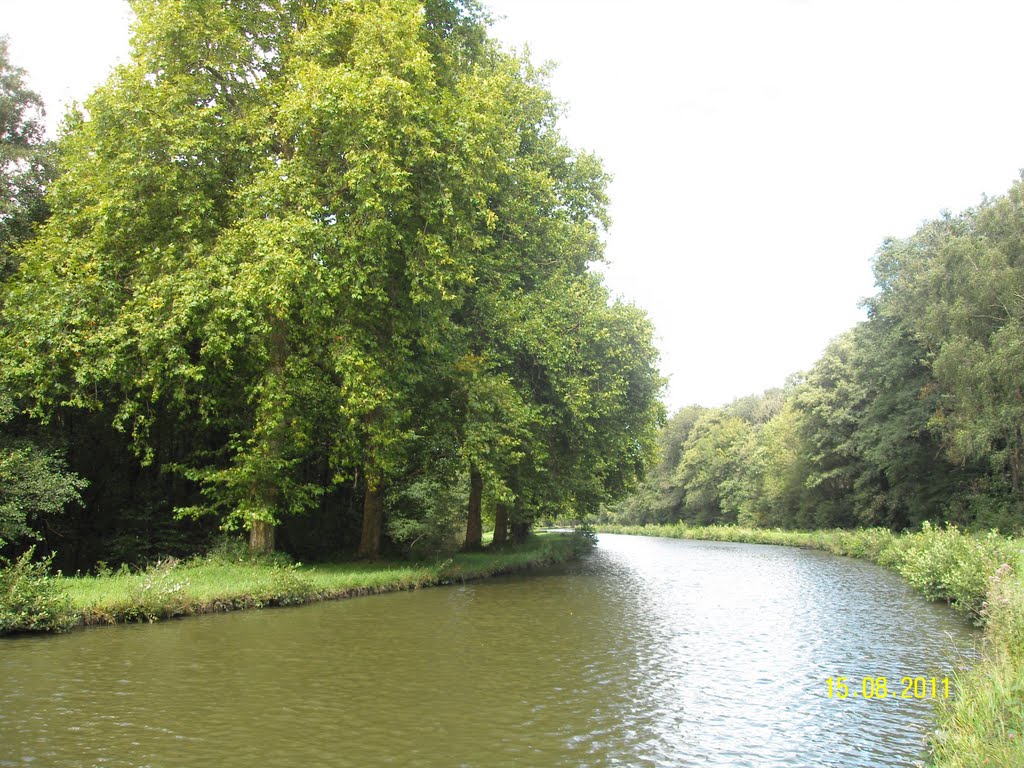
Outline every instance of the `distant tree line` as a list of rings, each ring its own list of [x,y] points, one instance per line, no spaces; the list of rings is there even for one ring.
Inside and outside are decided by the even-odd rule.
[[[456,538],[467,548],[479,547],[485,524],[498,544],[525,531],[538,516],[585,516],[633,487],[652,451],[662,406],[651,324],[640,309],[612,299],[591,265],[601,259],[608,179],[596,157],[570,149],[557,130],[559,107],[545,87],[545,72],[488,39],[486,14],[471,0],[137,0],[132,57],[66,121],[55,146],[42,141],[41,103],[0,48],[0,146],[3,180],[0,222],[0,544],[13,551],[40,537],[65,569],[192,551],[218,529],[245,530],[254,550],[282,548],[304,556],[441,548]]]
[[[626,523],[737,523],[750,526],[796,528],[883,526],[899,531],[930,521],[1017,533],[1024,525],[1024,183],[1017,181],[1008,192],[955,216],[948,213],[922,226],[911,238],[886,240],[874,259],[877,293],[866,301],[868,319],[834,340],[808,372],[791,377],[786,386],[718,408],[686,407],[670,417],[659,437],[659,459],[637,493],[603,511],[604,520]]]

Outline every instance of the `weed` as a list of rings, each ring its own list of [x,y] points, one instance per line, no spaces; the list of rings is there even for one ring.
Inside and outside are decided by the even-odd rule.
[[[35,547],[33,545],[15,561],[0,560],[0,635],[13,632],[28,631],[63,631],[77,623],[77,618],[72,611],[68,598],[50,572],[53,556],[52,554],[39,561],[33,561]]]

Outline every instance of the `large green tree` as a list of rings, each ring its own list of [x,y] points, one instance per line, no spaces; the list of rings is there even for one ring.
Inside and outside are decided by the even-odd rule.
[[[1024,504],[1024,390],[1021,383],[1024,372],[1024,261],[1024,182],[1017,181],[1005,195],[985,200],[979,207],[929,222],[909,239],[887,241],[878,254],[875,265],[879,294],[874,300],[875,312],[909,336],[923,351],[934,378],[928,394],[935,403],[928,426],[940,437],[947,457],[958,466],[971,486],[974,511],[967,514],[984,516],[990,524],[1019,525]]]
[[[36,226],[47,218],[48,208],[45,198],[46,187],[54,174],[51,144],[45,140],[43,101],[39,95],[27,87],[25,71],[12,63],[9,54],[9,40],[0,36],[0,281],[12,273],[16,265],[14,254],[17,246],[31,237]]]
[[[10,379],[32,413],[45,419],[57,407],[95,408],[116,403],[118,422],[148,461],[153,459],[150,434],[161,417],[192,434],[200,450],[177,468],[200,484],[227,524],[247,527],[254,548],[271,548],[278,516],[308,508],[323,490],[298,470],[313,449],[329,457],[339,477],[360,468],[370,510],[379,509],[380,487],[401,457],[417,351],[430,344],[453,282],[464,278],[458,258],[462,226],[445,190],[459,186],[446,152],[453,107],[440,91],[431,35],[451,34],[451,25],[429,26],[418,2],[292,3],[139,0],[132,60],[87,101],[88,113],[61,144],[67,171],[53,191],[54,217],[24,254],[25,263],[13,288],[7,352]],[[434,48],[452,57],[451,46]]]
[[[53,177],[52,148],[45,138],[43,122],[44,110],[42,99],[25,85],[26,73],[10,61],[8,38],[0,36],[0,286],[17,268],[19,247],[32,238],[37,227],[47,218],[49,210],[45,197],[46,187]],[[69,503],[79,500],[79,490],[86,484],[79,476],[69,471],[55,436],[41,433],[16,415],[15,405],[6,387],[0,382],[0,546],[36,536],[41,528]],[[0,309],[6,302],[6,290],[0,287]]]
[[[483,498],[515,506],[520,523],[541,507],[594,506],[629,485],[644,460],[658,415],[658,380],[650,326],[637,309],[613,303],[588,266],[600,256],[607,179],[595,157],[571,150],[556,130],[559,109],[544,84],[545,74],[487,39],[483,15],[473,2],[396,0],[342,2],[235,0],[137,0],[132,59],[86,102],[88,116],[73,118],[59,148],[65,172],[50,192],[53,218],[21,250],[4,317],[2,378],[23,413],[45,422],[63,411],[106,413],[131,440],[141,460],[172,470],[199,486],[206,500],[179,513],[216,513],[224,526],[248,529],[252,548],[273,549],[276,523],[315,506],[331,487],[348,480],[363,495],[359,553],[374,558],[381,550],[387,500],[442,477],[469,477],[467,546],[479,546]],[[176,450],[163,448],[166,434],[176,435]]]

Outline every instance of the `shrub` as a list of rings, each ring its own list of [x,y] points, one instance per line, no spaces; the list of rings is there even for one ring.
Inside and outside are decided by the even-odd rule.
[[[86,481],[68,470],[62,458],[25,439],[13,439],[0,432],[0,544],[38,538],[32,522],[34,518],[57,515],[70,503],[80,500],[79,491],[87,485]],[[0,423],[4,416],[0,412]]]
[[[318,592],[313,584],[302,576],[296,563],[287,565],[274,565],[270,575],[272,602],[281,605],[300,604],[308,602],[318,596]]]
[[[129,620],[144,620],[152,622],[161,618],[173,616],[186,612],[188,605],[188,591],[189,581],[185,575],[184,569],[179,568],[179,561],[172,557],[158,562],[147,569],[142,580],[131,592],[129,607],[125,610],[125,617]]]
[[[999,652],[1006,653],[1014,657],[1024,656],[1024,583],[1016,576],[1010,564],[1004,562],[990,578],[987,595],[981,610],[981,617],[986,625],[989,640]]]
[[[199,561],[207,564],[232,565],[238,564],[263,565],[285,567],[292,563],[292,557],[284,552],[254,552],[245,539],[234,536],[224,536],[217,540],[204,557]]]
[[[575,549],[583,553],[588,552],[594,548],[598,542],[597,531],[588,523],[584,522],[574,529],[572,535],[572,539]]]
[[[468,481],[463,482],[463,478],[454,478],[446,483],[433,479],[421,479],[392,492],[388,499],[391,511],[388,519],[387,530],[389,537],[401,547],[407,556],[417,558],[442,557],[459,549],[465,534],[465,503]]]
[[[1000,566],[1010,560],[1013,555],[1013,546],[1009,540],[994,533],[981,536],[966,534],[953,525],[943,529],[933,526],[925,522],[920,533],[909,535],[885,553],[880,562],[895,567],[908,583],[929,600],[947,600],[954,608],[969,615],[980,623],[982,619],[982,609],[990,584],[990,579]]]
[[[843,541],[843,554],[854,557],[867,559],[878,563],[882,553],[891,546],[896,537],[888,529],[880,528],[864,528],[844,532]]]
[[[1,558],[0,577],[0,635],[20,631],[64,631],[78,622],[72,610],[67,595],[62,592],[50,573],[53,554],[39,561],[33,562],[34,545],[13,562]]]

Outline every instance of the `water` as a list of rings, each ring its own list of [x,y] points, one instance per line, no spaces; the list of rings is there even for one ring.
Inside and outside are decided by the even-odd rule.
[[[0,766],[154,768],[454,766],[719,766],[725,767],[912,766],[921,758],[931,714],[931,702],[900,698],[902,676],[944,677],[973,653],[974,632],[949,610],[916,598],[894,574],[859,561],[791,548],[602,535],[599,549],[586,561],[539,574],[279,610],[199,617],[157,624],[95,629],[54,637],[18,637],[0,642]],[[862,693],[863,678],[887,677],[889,699],[828,698],[826,679],[847,675],[851,691]]]

